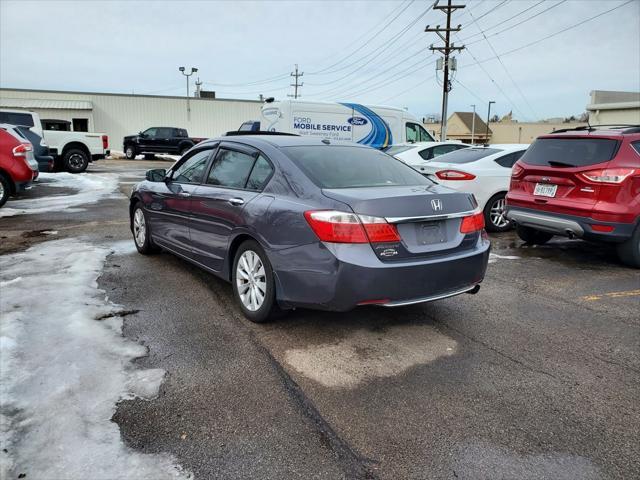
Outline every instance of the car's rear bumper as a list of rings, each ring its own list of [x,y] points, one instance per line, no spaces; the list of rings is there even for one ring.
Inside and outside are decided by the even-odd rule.
[[[618,243],[623,242],[631,237],[638,222],[631,223],[606,222],[587,217],[575,216],[571,215],[554,213],[520,207],[506,206],[506,217],[520,225],[555,234],[570,237],[581,238],[587,240]]]
[[[91,161],[95,161],[98,160],[103,159],[107,156],[110,155],[110,150],[105,150],[105,152],[101,154],[92,154],[91,157]]]
[[[285,307],[308,307],[339,311],[347,311],[359,305],[374,304],[389,306],[399,306],[431,301],[471,291],[483,280],[489,258],[490,242],[480,237],[473,249],[445,256],[410,262],[382,262],[375,255],[369,244],[327,244],[319,243],[297,247],[278,252],[269,252],[276,278],[276,290],[279,303]]]

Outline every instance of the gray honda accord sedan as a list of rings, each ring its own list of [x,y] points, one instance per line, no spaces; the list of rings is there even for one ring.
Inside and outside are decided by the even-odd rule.
[[[254,322],[263,322],[278,311],[300,307],[345,311],[360,305],[400,306],[440,299],[467,292],[477,293],[488,263],[490,244],[484,230],[484,220],[473,196],[442,187],[384,152],[353,143],[285,135],[228,136],[199,143],[167,170],[151,170],[133,190],[130,201],[131,228],[137,250],[145,255],[163,248],[232,283],[234,295],[244,315]]]

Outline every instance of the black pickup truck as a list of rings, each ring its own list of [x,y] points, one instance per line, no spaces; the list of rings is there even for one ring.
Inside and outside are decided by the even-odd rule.
[[[185,129],[170,127],[151,127],[142,132],[137,135],[126,136],[123,140],[123,147],[125,155],[127,159],[134,159],[136,155],[141,154],[148,156],[152,156],[156,153],[175,154],[181,155],[205,138],[199,138],[189,137]]]

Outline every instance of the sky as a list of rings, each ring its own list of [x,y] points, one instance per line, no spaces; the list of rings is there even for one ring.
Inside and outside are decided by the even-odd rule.
[[[428,46],[442,43],[435,33],[424,32],[426,25],[445,25],[447,15],[431,8],[435,0],[361,1],[111,1],[0,0],[0,87],[168,95],[186,95],[186,81],[177,67],[198,68],[189,85],[192,93],[197,76],[203,82],[202,89],[215,90],[218,97],[256,99],[262,94],[280,99],[293,92],[291,72],[299,64],[302,99],[382,104],[403,107],[418,117],[441,112],[442,72],[436,73],[435,58]],[[453,43],[467,47],[456,55],[457,67],[449,96],[449,111],[470,111],[473,103],[480,114],[485,116],[489,99],[496,102],[491,111],[501,116],[511,112],[519,122],[584,113],[591,90],[640,91],[640,0],[456,0],[452,3],[467,5],[453,14],[452,25],[462,24],[461,31],[453,34]]]

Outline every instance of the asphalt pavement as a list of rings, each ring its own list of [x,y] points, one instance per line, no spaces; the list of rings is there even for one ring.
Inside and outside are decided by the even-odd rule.
[[[136,361],[141,367],[164,368],[168,373],[157,399],[121,401],[114,417],[128,446],[144,452],[169,452],[198,479],[222,478],[539,479],[640,479],[640,272],[620,265],[611,247],[560,238],[538,248],[525,246],[513,232],[492,236],[492,259],[480,292],[407,308],[387,309],[367,306],[344,314],[297,310],[272,323],[257,326],[244,319],[234,304],[230,285],[167,253],[145,256],[136,254],[128,227],[127,194],[146,169],[168,166],[167,162],[106,160],[90,166],[89,173],[118,173],[121,194],[77,210],[0,218],[0,255],[56,238],[79,237],[104,246],[118,242],[120,249],[108,258],[99,285],[122,309],[126,336],[148,346],[149,355]],[[52,189],[40,186],[23,195],[23,199],[50,194]]]

